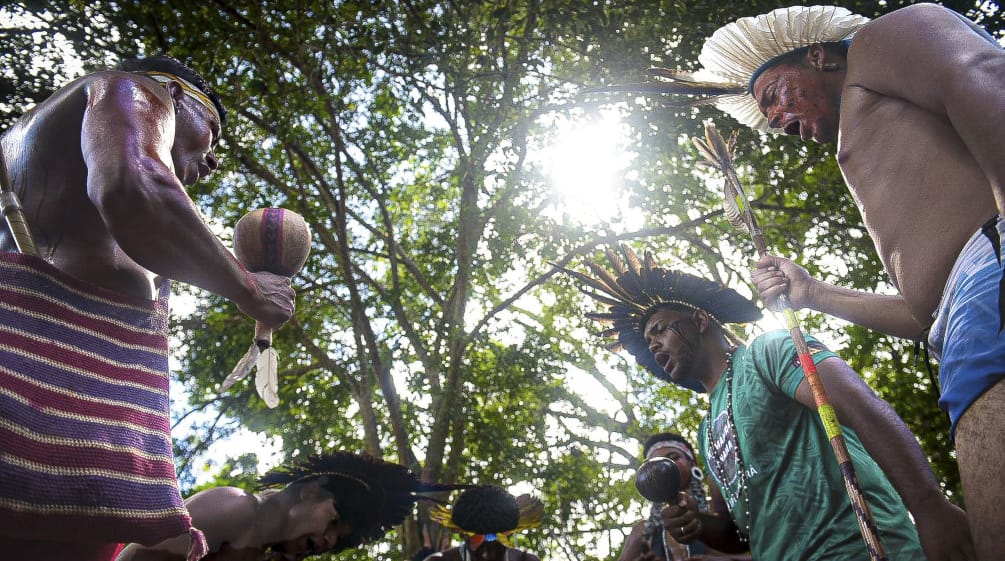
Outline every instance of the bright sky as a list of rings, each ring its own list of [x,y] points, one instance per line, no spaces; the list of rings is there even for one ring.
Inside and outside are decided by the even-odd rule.
[[[551,217],[562,222],[569,220],[585,225],[612,220],[620,215],[619,228],[626,231],[640,227],[643,221],[641,209],[629,207],[621,191],[623,176],[628,172],[629,156],[625,149],[628,142],[626,127],[615,109],[605,109],[593,118],[570,119],[560,116],[557,121],[558,133],[553,143],[540,154],[540,164],[551,181],[554,195],[560,203],[550,210]]]

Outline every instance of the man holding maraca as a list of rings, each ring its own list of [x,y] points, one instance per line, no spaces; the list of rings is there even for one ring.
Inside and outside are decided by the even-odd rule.
[[[233,301],[240,310],[270,330],[284,324],[294,312],[294,293],[286,276],[245,268],[207,226],[185,189],[219,167],[214,151],[227,113],[201,76],[175,59],[150,56],[81,77],[39,104],[2,135],[2,152],[11,176],[3,185],[4,215],[20,205],[27,220],[28,241],[0,227],[0,417],[6,422],[0,440],[0,547],[6,557],[23,561],[61,559],[108,560],[120,542],[154,543],[188,533],[192,544],[190,556],[197,559],[206,543],[191,522],[179,495],[172,458],[169,415],[167,337],[169,279],[195,285]]]

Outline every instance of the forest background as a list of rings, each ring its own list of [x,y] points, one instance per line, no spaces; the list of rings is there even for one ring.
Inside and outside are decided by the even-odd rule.
[[[726,22],[786,5],[778,2],[616,0],[430,1],[86,1],[6,3],[0,10],[0,130],[72,78],[138,54],[168,54],[191,64],[221,96],[231,115],[218,152],[223,168],[189,192],[225,240],[237,218],[255,207],[282,206],[304,215],[314,235],[311,257],[294,282],[298,297],[296,317],[275,335],[281,359],[281,405],[269,410],[246,382],[219,396],[218,385],[250,344],[253,324],[225,300],[176,284],[185,305],[174,313],[176,461],[184,492],[219,484],[252,485],[270,446],[281,459],[338,449],[368,453],[410,466],[430,481],[491,483],[541,496],[547,509],[545,524],[518,539],[519,546],[554,561],[614,559],[631,524],[649,512],[632,485],[641,439],[651,432],[675,430],[692,440],[707,403],[702,396],[662,384],[639,369],[629,355],[606,352],[585,312],[597,309],[554,264],[584,270],[583,259],[603,260],[603,248],[620,243],[652,251],[661,263],[715,278],[748,294],[752,247],[722,216],[721,189],[699,165],[690,141],[710,119],[725,133],[741,126],[712,108],[679,110],[660,100],[628,95],[582,97],[584,87],[642,80],[650,66],[693,69],[703,40]],[[812,274],[846,287],[893,292],[834,161],[834,148],[740,129],[736,160],[772,249],[797,258]],[[806,328],[833,347],[892,405],[918,436],[947,495],[962,503],[947,417],[936,408],[937,390],[910,341],[882,336],[821,315],[802,313]],[[405,559],[421,545],[425,509],[382,541],[337,559]],[[944,2],[1002,38],[1005,26],[996,3]],[[253,435],[259,444],[222,458],[206,451],[235,434]],[[876,18],[906,2],[840,2],[856,13]],[[769,316],[746,335],[779,326]]]

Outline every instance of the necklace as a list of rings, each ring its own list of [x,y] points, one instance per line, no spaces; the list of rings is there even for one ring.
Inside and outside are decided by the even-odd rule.
[[[744,542],[749,541],[750,525],[749,494],[746,469],[742,458],[734,415],[734,408],[732,390],[733,368],[733,361],[737,348],[731,346],[726,352],[727,362],[724,372],[727,396],[727,425],[724,432],[732,435],[732,441],[739,485],[738,494],[734,498],[734,504],[739,504],[741,497],[744,501],[745,531],[741,531],[734,515],[733,518],[739,539]],[[717,461],[714,454],[710,454],[709,461],[718,479],[723,492],[727,493],[725,466]],[[707,433],[706,439],[710,448],[714,441],[712,431],[712,404],[710,398],[708,418],[706,424]]]

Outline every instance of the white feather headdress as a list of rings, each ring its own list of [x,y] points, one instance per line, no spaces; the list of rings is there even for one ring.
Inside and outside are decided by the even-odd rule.
[[[669,69],[651,69],[650,73],[661,80],[639,84],[628,84],[596,88],[590,91],[628,91],[695,96],[679,105],[690,106],[713,104],[745,125],[758,130],[770,131],[766,118],[761,113],[749,90],[750,79],[764,65],[779,56],[816,43],[834,43],[850,39],[869,19],[837,6],[796,6],[777,9],[766,14],[742,18],[719,29],[705,41],[698,59],[703,67],[693,74]]]

